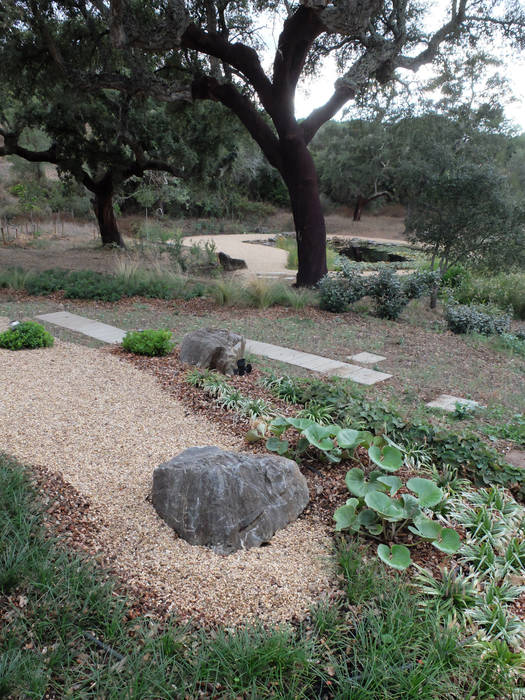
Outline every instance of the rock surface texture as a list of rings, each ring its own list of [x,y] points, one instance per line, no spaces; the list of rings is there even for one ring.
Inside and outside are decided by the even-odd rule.
[[[269,541],[275,532],[296,519],[308,502],[309,494],[307,484],[296,463],[288,459],[271,455],[254,455],[225,451],[213,446],[189,448],[154,470],[153,481],[152,502],[159,515],[182,538],[191,544],[212,547],[217,553],[224,554],[261,545]]]
[[[180,361],[188,363],[203,368],[215,369],[225,374],[232,374],[237,365],[237,360],[244,357],[245,347],[245,337],[224,329],[205,328],[188,333],[183,338],[180,349]]]
[[[228,271],[234,271],[247,268],[246,262],[242,259],[234,258],[222,252],[218,252],[218,257],[219,263],[223,270]]]

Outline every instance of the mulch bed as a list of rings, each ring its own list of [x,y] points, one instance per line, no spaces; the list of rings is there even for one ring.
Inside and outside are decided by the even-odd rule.
[[[202,390],[193,387],[184,380],[189,366],[179,361],[177,349],[165,357],[148,357],[126,352],[120,346],[101,350],[110,353],[132,364],[139,369],[153,374],[161,384],[162,388],[187,407],[188,412],[199,413],[211,420],[217,421],[239,438],[243,439],[252,425],[248,419],[220,406]],[[307,481],[310,493],[310,502],[299,517],[320,519],[330,527],[334,525],[333,515],[336,508],[344,504],[350,496],[344,481],[347,471],[354,466],[360,466],[366,473],[372,470],[366,450],[359,448],[357,452],[358,461],[346,461],[328,466],[315,461],[306,460],[299,466]],[[297,408],[275,397],[258,383],[262,373],[256,367],[251,373],[242,377],[236,376],[228,377],[228,381],[244,395],[264,400],[282,415],[291,416],[297,413]],[[420,542],[411,547],[411,555],[414,562],[427,568],[437,575],[446,564],[447,556],[426,542]],[[246,443],[246,451],[257,453],[266,453],[265,440],[255,443]],[[408,479],[418,474],[405,467],[397,473],[403,479]],[[408,534],[406,542],[411,545],[412,535]]]

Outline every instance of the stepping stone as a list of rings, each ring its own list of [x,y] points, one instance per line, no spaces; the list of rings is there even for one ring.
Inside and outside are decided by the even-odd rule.
[[[475,401],[453,396],[452,395],[442,394],[432,401],[427,403],[426,406],[433,408],[438,408],[450,412],[454,412],[457,404],[471,408],[481,408],[480,404]]]
[[[103,342],[116,344],[121,342],[127,332],[110,325],[99,322],[74,314],[67,312],[57,312],[37,316],[36,318],[67,329],[78,332]]]
[[[386,359],[386,357],[367,352],[362,352],[352,356],[348,356],[348,359],[357,362],[365,364],[373,364],[382,361]]]
[[[275,345],[247,339],[245,350],[254,354],[298,366],[330,376],[338,376],[350,379],[361,384],[370,385],[389,379],[392,375],[319,356]],[[120,343],[125,336],[126,332],[118,328],[67,312],[57,312],[37,316],[38,319],[78,332],[106,343]]]
[[[290,364],[331,376],[338,376],[350,379],[361,384],[371,385],[389,379],[392,375],[323,357],[291,349],[247,339],[246,344],[246,351],[258,355]]]
[[[525,469],[525,450],[515,449],[510,450],[505,456],[506,461],[510,464],[521,469]]]

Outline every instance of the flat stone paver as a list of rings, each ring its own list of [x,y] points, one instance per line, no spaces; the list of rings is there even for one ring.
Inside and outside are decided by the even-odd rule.
[[[254,354],[263,356],[331,376],[337,376],[350,379],[358,383],[369,385],[389,379],[392,375],[334,360],[324,357],[262,342],[246,339],[246,351]]]
[[[246,339],[246,351],[251,353],[297,366],[331,376],[337,376],[350,379],[361,384],[370,385],[389,379],[392,375],[334,360],[324,357],[254,340]],[[37,316],[38,319],[81,333],[106,343],[120,343],[127,332],[115,327],[67,312],[57,312]]]
[[[74,314],[67,312],[57,312],[37,316],[36,318],[83,334],[96,339],[102,342],[111,343],[120,343],[126,334],[126,332],[113,326],[96,321]]]
[[[478,402],[453,396],[452,395],[442,394],[432,401],[427,403],[426,406],[433,408],[438,408],[450,412],[454,412],[456,408],[456,404],[472,408],[482,408]]]
[[[386,360],[386,357],[367,352],[362,352],[352,356],[348,356],[348,359],[353,360],[360,363],[367,364],[373,364],[381,361]]]

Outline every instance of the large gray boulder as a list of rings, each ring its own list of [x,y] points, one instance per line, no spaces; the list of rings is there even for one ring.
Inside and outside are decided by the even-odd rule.
[[[309,494],[306,480],[294,461],[273,455],[254,455],[225,451],[213,446],[190,448],[154,469],[152,502],[159,515],[182,538],[192,544],[212,547],[216,552],[223,554],[260,545],[269,541],[275,532],[296,519],[308,502]]]
[[[244,357],[245,347],[245,340],[242,336],[225,329],[204,328],[185,334],[181,344],[179,355],[181,361],[203,368],[218,370],[224,374],[232,374],[237,365],[237,360]]]

